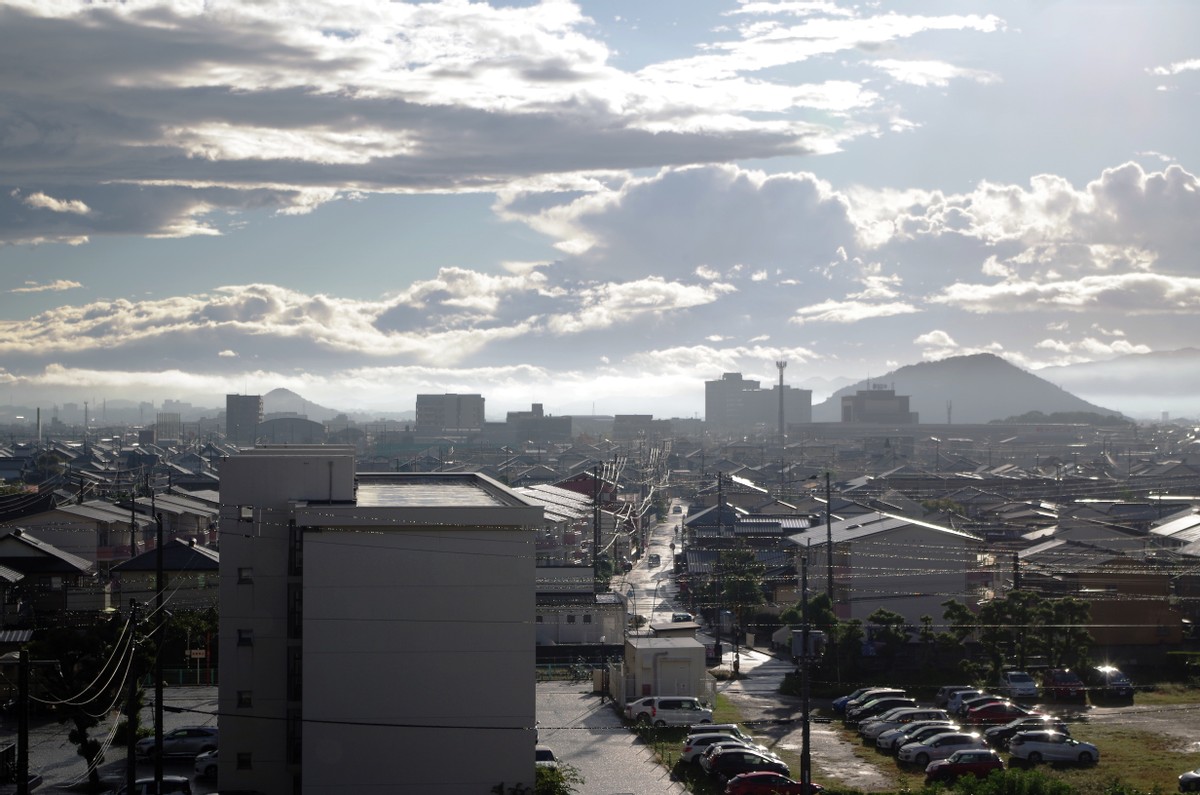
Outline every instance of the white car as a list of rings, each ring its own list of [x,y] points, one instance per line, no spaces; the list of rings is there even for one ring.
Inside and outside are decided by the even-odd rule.
[[[1006,671],[1001,674],[999,685],[1000,692],[1014,699],[1036,699],[1040,693],[1037,683],[1030,674],[1023,671]]]
[[[652,724],[659,727],[670,726],[691,726],[695,724],[712,723],[712,710],[693,697],[659,697],[651,696],[631,702],[626,706],[626,717],[637,722]]]
[[[934,734],[960,730],[960,725],[949,720],[917,721],[894,728],[880,734],[876,739],[876,749],[889,753],[895,753],[901,747],[909,742],[918,741]],[[919,734],[925,730],[927,734]]]
[[[978,689],[969,689],[967,690],[960,690],[950,695],[947,702],[946,710],[951,714],[958,714],[964,701],[988,694]]]
[[[944,710],[931,708],[897,708],[859,726],[859,734],[866,740],[876,740],[880,734],[893,728],[917,721],[936,720],[948,720],[949,716]]]
[[[215,779],[217,776],[219,766],[218,759],[218,750],[213,750],[198,754],[194,761],[194,773],[198,778]]]
[[[720,733],[690,734],[683,742],[680,754],[680,762],[692,764],[699,764],[699,758],[710,746],[720,743],[738,744],[756,750],[766,750],[761,747],[729,734]]]
[[[535,748],[535,766],[554,769],[559,767],[559,762],[554,752],[550,747],[538,744]]]
[[[1095,745],[1077,740],[1064,733],[1053,731],[1036,730],[1016,733],[1009,741],[1008,749],[1012,757],[1034,764],[1044,761],[1060,761],[1077,762],[1081,764],[1092,764],[1099,761],[1099,751]]]
[[[944,759],[959,750],[975,748],[988,749],[987,745],[980,734],[972,732],[949,732],[935,735],[921,742],[910,742],[899,748],[898,760],[903,763],[912,763],[923,769],[932,761]]]

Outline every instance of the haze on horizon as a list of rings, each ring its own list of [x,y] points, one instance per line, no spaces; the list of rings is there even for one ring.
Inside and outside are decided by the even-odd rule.
[[[408,411],[417,392],[483,393],[491,413],[542,403],[554,414],[631,412],[690,417],[703,412],[703,382],[730,371],[773,383],[775,359],[788,359],[787,383],[866,379],[918,361],[988,351],[1028,370],[1183,348],[1200,336],[1200,193],[1196,127],[1200,106],[1200,5],[1185,3],[898,0],[867,5],[829,0],[629,0],[473,2],[158,0],[0,0],[0,383],[6,403],[107,399],[202,401],[284,387],[316,402],[349,410]],[[1078,395],[1129,414],[1195,410],[1191,390],[1172,397],[1137,377],[1103,396]]]

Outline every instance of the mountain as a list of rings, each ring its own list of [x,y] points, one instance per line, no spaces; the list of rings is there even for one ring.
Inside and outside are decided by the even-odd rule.
[[[819,422],[840,421],[842,396],[869,389],[872,383],[885,383],[898,394],[910,396],[910,410],[918,412],[921,424],[947,423],[948,404],[951,423],[984,423],[1036,411],[1048,414],[1059,412],[1093,412],[1098,414],[1119,416],[1120,412],[1098,406],[1073,395],[1056,385],[991,354],[976,354],[905,366],[885,375],[838,390],[827,401],[813,406],[813,420]]]
[[[1109,405],[1120,405],[1124,413],[1133,416],[1158,419],[1164,411],[1175,417],[1196,417],[1200,409],[1200,349],[1189,347],[1176,350],[1127,355],[1104,361],[1044,368],[1037,371],[1040,375],[1072,392]]]
[[[276,388],[262,396],[264,417],[274,414],[296,414],[317,422],[322,422],[332,419],[340,413],[337,409],[330,409],[309,401],[296,393],[284,388]]]

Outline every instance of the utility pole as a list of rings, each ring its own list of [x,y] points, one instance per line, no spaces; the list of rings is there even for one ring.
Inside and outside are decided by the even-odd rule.
[[[152,489],[152,509],[156,524],[156,615],[157,619],[155,651],[155,684],[154,735],[155,739],[154,772],[156,792],[163,792],[163,705],[164,651],[167,622],[167,616],[164,606],[165,579],[164,570],[164,531],[162,514],[154,511],[154,493]]]
[[[779,434],[781,446],[786,445],[784,402],[784,370],[787,365],[787,361],[783,360],[779,360],[775,362],[779,372],[779,404],[778,409],[779,417],[778,421],[779,425]]]
[[[833,559],[834,552],[832,539],[831,518],[832,505],[831,498],[831,474],[827,471],[825,475],[825,486],[827,509],[826,513],[827,557],[827,593],[832,611],[834,604]]]
[[[139,620],[139,610],[137,601],[131,598],[130,603],[131,619],[131,630],[130,669],[128,677],[126,715],[127,735],[126,792],[135,792],[136,783],[137,697],[138,677],[135,669],[137,638],[137,627]]]
[[[17,781],[17,795],[28,795],[29,791],[29,687],[30,665],[29,654],[27,650],[21,649],[18,656],[19,661],[18,678],[18,701],[17,706],[18,714]]]
[[[802,639],[801,662],[802,686],[802,737],[801,760],[801,782],[805,791],[808,791],[811,779],[810,733],[809,672],[809,650],[810,632],[808,602],[807,576],[808,556],[808,548],[802,559],[801,589],[802,617]]]

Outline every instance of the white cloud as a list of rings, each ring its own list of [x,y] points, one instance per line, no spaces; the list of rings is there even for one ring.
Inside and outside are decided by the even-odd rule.
[[[1200,278],[1140,273],[1088,276],[1076,280],[1051,282],[1011,281],[990,285],[959,283],[952,284],[929,298],[930,303],[952,306],[972,313],[983,314],[1002,312],[1061,311],[1081,312],[1087,310],[1120,313],[1126,315],[1152,315],[1193,314],[1200,310]]]
[[[911,304],[903,302],[871,303],[854,300],[841,301],[827,300],[814,305],[798,308],[790,322],[797,324],[803,324],[816,322],[837,323],[853,323],[871,319],[916,313],[921,310]]]
[[[1200,71],[1200,59],[1191,59],[1162,66],[1153,67],[1147,70],[1149,73],[1160,76],[1171,76],[1190,71]]]
[[[14,293],[26,293],[59,292],[74,289],[81,288],[83,284],[72,280],[59,279],[52,282],[40,284],[35,282],[26,282],[20,287],[12,288],[7,292]]]
[[[943,61],[882,59],[870,62],[871,65],[885,72],[899,82],[924,87],[945,87],[954,79],[964,79],[985,84],[998,82],[998,76],[989,72],[961,67]]]
[[[88,216],[92,211],[84,202],[76,200],[63,200],[54,198],[42,192],[36,192],[23,198],[22,203],[31,208],[44,209],[56,213],[66,213]],[[19,193],[14,190],[14,194]]]

